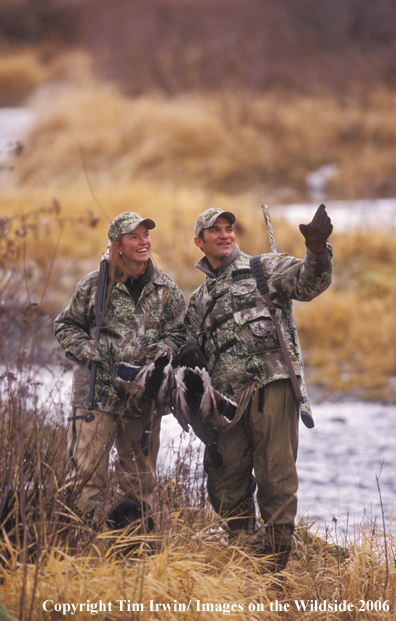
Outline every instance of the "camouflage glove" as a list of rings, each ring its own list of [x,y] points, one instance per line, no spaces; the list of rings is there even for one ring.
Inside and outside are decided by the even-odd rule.
[[[103,351],[101,346],[98,341],[91,339],[93,340],[88,340],[84,343],[80,349],[79,354],[79,359],[83,361],[95,362],[100,363],[103,358]]]
[[[321,204],[317,210],[312,220],[308,225],[302,224],[299,225],[299,229],[305,239],[306,246],[312,253],[321,253],[325,248],[325,243],[333,230],[333,226],[327,213],[325,205]]]
[[[203,354],[197,343],[191,342],[183,346],[179,354],[179,365],[182,366],[192,368],[198,367],[199,369],[207,368],[207,363]]]

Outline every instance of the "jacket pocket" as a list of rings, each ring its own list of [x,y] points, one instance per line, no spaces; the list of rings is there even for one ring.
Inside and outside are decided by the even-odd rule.
[[[236,323],[240,328],[247,350],[256,353],[263,353],[267,351],[275,350],[280,348],[279,342],[276,333],[275,327],[267,306],[242,310],[234,313],[233,317]]]
[[[257,288],[255,280],[251,279],[244,280],[233,283],[230,286],[232,309],[235,313],[243,310],[256,307],[257,303]]]
[[[231,284],[229,288],[232,296],[245,296],[251,294],[256,294],[257,289],[257,285],[255,279],[246,279]]]

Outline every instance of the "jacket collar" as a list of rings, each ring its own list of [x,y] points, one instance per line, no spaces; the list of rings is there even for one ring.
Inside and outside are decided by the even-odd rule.
[[[218,275],[219,277],[238,256],[241,252],[239,246],[236,244],[233,249],[229,254],[225,256],[221,265],[218,271]],[[204,273],[207,277],[212,278],[216,278],[216,275],[213,271],[208,259],[204,256],[197,262],[195,267]]]
[[[154,264],[150,258],[148,260],[148,265],[146,270],[143,276],[142,281],[146,286],[150,282],[160,285],[164,285],[165,281],[163,276],[163,272]],[[128,291],[124,283],[116,283],[116,286],[126,291]]]

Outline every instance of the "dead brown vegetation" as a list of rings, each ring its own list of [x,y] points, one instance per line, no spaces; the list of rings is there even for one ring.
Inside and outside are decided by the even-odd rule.
[[[166,186],[195,188],[232,195],[254,191],[259,192],[271,203],[301,202],[308,197],[307,174],[323,165],[335,164],[337,171],[327,186],[329,198],[350,199],[394,196],[396,191],[396,133],[395,92],[383,89],[342,99],[328,93],[313,98],[301,95],[288,99],[278,92],[252,97],[224,92],[213,96],[191,93],[171,99],[149,95],[132,99],[123,96],[114,86],[95,80],[92,75],[89,56],[72,53],[48,68],[54,78],[52,83],[38,90],[29,103],[37,116],[36,126],[26,142],[26,147],[11,176],[19,186],[67,186],[85,183],[80,148],[84,151],[92,180],[97,188],[113,185],[115,195],[133,182],[154,180]]]
[[[34,2],[30,0],[3,0],[0,9],[0,40],[12,45],[53,42],[52,54],[59,54],[59,47],[81,47],[93,53],[97,70],[102,77],[116,81],[128,94],[135,95],[154,91],[172,95],[192,90],[217,91],[223,89],[259,92],[280,87],[303,93],[331,88],[342,92],[353,83],[365,88],[381,85],[395,87],[395,36],[396,10],[393,0],[346,2],[342,0],[251,0],[244,2],[240,0],[124,0],[81,0]]]

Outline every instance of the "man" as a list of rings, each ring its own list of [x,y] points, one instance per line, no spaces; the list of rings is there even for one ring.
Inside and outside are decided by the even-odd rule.
[[[274,570],[279,570],[286,565],[290,552],[296,512],[298,479],[295,462],[297,457],[299,412],[289,373],[269,310],[250,268],[250,256],[242,252],[236,244],[233,226],[236,220],[234,214],[213,207],[202,213],[196,221],[194,242],[206,255],[195,265],[206,275],[204,282],[192,295],[189,302],[186,318],[190,359],[192,342],[201,349],[195,353],[197,359],[203,354],[210,374],[213,388],[240,403],[242,395],[251,395],[242,417],[231,427],[218,432],[217,453],[206,447],[204,460],[209,498],[215,510],[226,520],[231,533],[251,530],[255,514],[253,496],[257,486],[257,502],[266,527],[265,534],[254,537],[256,552],[273,556],[275,560]],[[320,205],[310,225],[299,225],[306,242],[307,250],[304,260],[285,254],[262,254],[260,259],[269,287],[269,291],[296,374],[301,378],[302,371],[289,322],[292,310],[292,299],[309,302],[330,286],[332,267],[332,249],[327,240],[333,229],[324,205]]]

